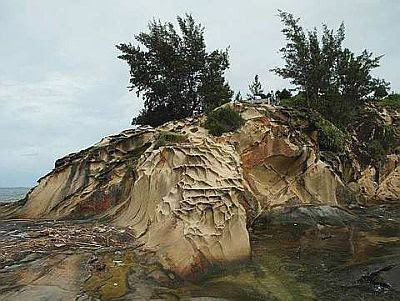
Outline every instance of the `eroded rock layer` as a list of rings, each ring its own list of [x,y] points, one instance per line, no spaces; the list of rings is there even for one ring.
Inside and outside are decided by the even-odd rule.
[[[213,138],[203,126],[205,120],[204,116],[171,122],[157,128],[145,127],[123,131],[119,134],[107,137],[88,149],[69,155],[57,161],[54,170],[39,180],[38,185],[28,193],[21,207],[14,210],[8,209],[8,217],[30,218],[73,219],[93,218],[111,222],[116,225],[130,228],[135,238],[143,243],[145,248],[153,250],[162,266],[184,276],[191,275],[212,265],[249,259],[250,245],[246,224],[271,209],[293,207],[304,205],[320,205],[341,206],[354,199],[361,200],[399,201],[400,197],[400,170],[398,157],[394,155],[379,172],[372,166],[362,169],[356,160],[345,162],[321,155],[318,146],[318,133],[298,111],[265,105],[231,104],[233,108],[241,113],[246,122],[238,131]]]
[[[245,211],[239,200],[243,190],[243,180],[238,156],[231,145],[217,145],[205,139],[201,144],[191,144],[176,146],[167,146],[145,154],[138,166],[136,180],[120,214],[115,217],[114,222],[120,226],[130,225],[136,236],[146,242],[146,246],[158,249],[163,265],[173,269],[181,274],[187,274],[210,263],[215,264],[232,261],[247,259],[250,253],[249,240],[246,228],[246,216]]]
[[[312,134],[308,135],[291,129],[289,123],[282,123],[282,118],[266,117],[265,115],[252,117],[242,128],[239,133],[232,135],[230,142],[236,142],[239,146],[243,170],[247,188],[259,202],[261,207],[265,209],[277,206],[300,204],[325,204],[336,205],[342,201],[337,194],[337,190],[343,187],[343,183],[330,166],[316,157],[317,149],[312,139]],[[244,116],[248,115],[245,110]]]
[[[135,179],[134,171],[138,160],[154,138],[156,132],[150,128],[141,130],[128,130],[116,135],[105,138],[97,144],[90,148],[67,156],[56,161],[54,170],[39,180],[37,186],[29,192],[26,198],[26,203],[21,209],[17,216],[29,218],[81,218],[97,216],[122,202],[123,197],[130,185]]]

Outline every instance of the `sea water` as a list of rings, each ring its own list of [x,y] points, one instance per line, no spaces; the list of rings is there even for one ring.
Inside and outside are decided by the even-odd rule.
[[[0,203],[17,201],[25,197],[26,193],[28,192],[30,188],[24,187],[5,187],[1,188],[0,186]]]

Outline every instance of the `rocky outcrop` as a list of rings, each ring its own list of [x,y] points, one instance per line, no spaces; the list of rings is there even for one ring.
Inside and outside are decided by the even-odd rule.
[[[239,111],[246,122],[238,131],[213,138],[203,127],[205,116],[171,122],[157,128],[145,127],[130,130],[105,138],[97,144],[85,150],[67,156],[57,161],[54,170],[39,180],[38,185],[28,193],[21,208],[11,213],[13,217],[27,218],[76,219],[90,218],[108,221],[118,226],[129,227],[136,239],[143,243],[145,248],[153,251],[164,268],[172,270],[183,276],[192,275],[210,266],[249,259],[250,253],[249,235],[245,224],[271,209],[311,205],[341,206],[349,202],[353,194],[361,195],[365,198],[376,198],[395,201],[399,199],[399,169],[397,161],[388,166],[377,184],[373,168],[364,170],[360,176],[344,180],[345,167],[339,160],[337,166],[322,157],[318,147],[318,133],[298,111],[265,105],[233,104],[233,108]],[[175,140],[168,141],[159,137],[174,133]]]
[[[389,201],[398,202],[400,198],[400,166],[397,166],[381,183],[376,191],[376,196],[378,200],[383,201]]]
[[[307,135],[291,127],[290,116],[279,116],[283,112],[271,107],[265,108],[264,116],[255,116],[248,118],[248,122],[243,126],[239,133],[232,135],[230,142],[237,143],[241,157],[243,172],[246,182],[247,191],[251,192],[262,208],[267,209],[281,206],[299,204],[327,204],[336,205],[342,202],[336,191],[343,187],[343,183],[330,166],[318,158],[317,154],[318,150],[314,141],[312,132]],[[243,115],[248,117],[248,113],[244,111]],[[267,117],[268,112],[271,116]]]
[[[156,136],[156,130],[146,128],[141,130],[128,130],[116,135],[105,138],[97,144],[90,148],[67,156],[56,161],[54,170],[39,180],[37,186],[28,193],[25,204],[17,215],[21,217],[34,218],[52,218],[56,219],[69,218],[86,218],[99,215],[121,203],[124,195],[135,180],[134,172],[137,161]]]
[[[168,146],[146,153],[137,167],[137,178],[125,200],[120,214],[115,215],[113,222],[120,226],[130,226],[136,236],[145,242],[147,247],[157,249],[162,264],[180,274],[190,274],[197,269],[213,264],[243,260],[249,258],[250,252],[249,237],[246,229],[246,216],[245,211],[239,200],[243,190],[243,180],[238,156],[233,147],[228,145],[219,145],[205,139],[198,144]]]
[[[361,173],[361,177],[352,185],[352,189],[356,191],[359,195],[363,197],[365,202],[370,203],[375,203],[398,202],[400,199],[400,158],[396,155],[389,155],[386,160],[385,164],[378,168],[374,166],[369,166]]]
[[[359,201],[365,204],[370,204],[392,202],[398,202],[400,198],[398,185],[399,175],[396,171],[400,166],[400,112],[395,110],[389,110],[374,103],[368,105],[356,119],[350,128],[351,138],[351,143],[346,157],[352,157],[351,164],[346,164],[351,175],[347,180],[347,184],[357,195]]]
[[[67,219],[74,218],[100,218],[109,220],[116,225],[130,228],[137,239],[145,243],[145,247],[155,251],[164,267],[172,270],[181,275],[190,275],[211,265],[244,260],[250,257],[250,247],[248,233],[246,229],[246,213],[240,202],[244,189],[239,156],[232,145],[217,143],[203,135],[193,135],[188,143],[157,147],[157,135],[162,131],[148,128],[130,130],[106,138],[91,148],[68,156],[56,162],[56,167],[52,172],[39,180],[39,185],[28,194],[25,204],[17,214],[18,217]]]

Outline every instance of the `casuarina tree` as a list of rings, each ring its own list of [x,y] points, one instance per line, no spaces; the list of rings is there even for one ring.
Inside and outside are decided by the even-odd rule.
[[[271,69],[277,74],[290,81],[305,95],[307,105],[321,112],[327,119],[344,124],[349,121],[355,110],[377,90],[382,90],[382,87],[387,88],[388,84],[384,81],[373,77],[370,72],[379,66],[381,56],[374,57],[372,53],[365,50],[360,55],[356,55],[347,48],[343,47],[343,42],[345,38],[345,28],[343,22],[335,32],[324,25],[321,38],[315,28],[310,31],[304,31],[299,24],[299,19],[287,12],[279,11],[279,16],[283,24],[283,33],[288,43],[280,51],[285,62],[285,67]]]
[[[197,24],[191,14],[184,17],[177,17],[178,29],[171,23],[165,23],[155,20],[149,23],[148,32],[142,32],[135,36],[136,43],[120,44],[116,46],[122,53],[118,58],[126,61],[130,68],[130,91],[135,90],[138,97],[142,96],[144,100],[144,108],[138,116],[134,118],[132,124],[156,126],[168,121],[187,117],[210,110],[229,101],[233,94],[224,77],[224,73],[229,68],[228,49],[207,51],[204,36],[204,28],[201,24]]]
[[[260,83],[258,75],[255,75],[254,80],[249,86],[249,88],[250,94],[246,95],[249,97],[247,98],[253,99],[257,96],[261,96],[259,97],[264,98],[267,96],[264,93],[261,82]]]

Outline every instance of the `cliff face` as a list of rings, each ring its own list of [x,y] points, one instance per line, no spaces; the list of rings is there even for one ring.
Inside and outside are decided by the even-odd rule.
[[[349,179],[344,177],[346,168],[340,161],[336,165],[322,157],[318,149],[318,134],[296,111],[264,105],[237,104],[232,106],[241,113],[246,122],[238,131],[219,137],[212,137],[202,126],[205,120],[204,116],[169,123],[157,128],[144,127],[130,130],[105,138],[97,144],[85,150],[65,157],[57,161],[54,170],[39,180],[38,184],[26,197],[25,204],[14,213],[14,217],[35,218],[70,219],[94,218],[108,220],[115,225],[129,227],[136,238],[155,253],[163,266],[185,276],[211,265],[244,260],[250,257],[250,244],[246,224],[264,212],[272,209],[312,204],[343,206],[353,200],[396,201],[400,199],[400,182],[399,157],[391,155],[377,180],[375,167],[370,166],[362,170],[355,159],[350,165],[352,170],[359,170]],[[173,132],[185,138],[175,142],[161,141],[162,134]]]
[[[243,114],[248,120],[238,133],[233,134],[228,141],[237,144],[241,159],[247,192],[251,193],[253,197],[252,201],[257,200],[258,206],[265,210],[275,207],[300,204],[324,204],[337,205],[345,201],[339,196],[338,190],[345,188],[342,182],[331,167],[319,159],[316,143],[317,133],[294,127],[294,123],[299,120],[291,112],[274,108],[260,108],[249,117],[249,111],[255,111],[255,107],[245,110]]]
[[[396,155],[389,155],[386,162],[382,167],[378,168],[374,166],[369,166],[361,173],[361,177],[352,187],[355,192],[363,197],[366,202],[399,202],[400,198],[400,156]]]

